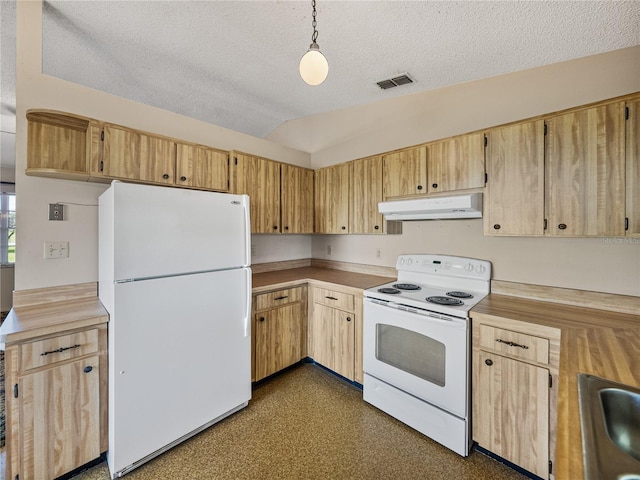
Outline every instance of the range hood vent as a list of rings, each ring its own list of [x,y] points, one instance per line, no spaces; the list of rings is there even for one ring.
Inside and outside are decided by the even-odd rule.
[[[445,219],[476,218],[482,218],[482,193],[471,193],[471,194],[451,196],[420,198],[415,199],[381,202],[378,205],[380,213],[388,220],[422,220]]]

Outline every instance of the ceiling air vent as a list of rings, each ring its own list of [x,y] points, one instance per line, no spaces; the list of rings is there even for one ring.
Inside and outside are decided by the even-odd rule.
[[[376,83],[382,89],[387,89],[399,86],[408,84],[413,83],[413,81],[408,74],[404,74],[390,79],[383,80]]]

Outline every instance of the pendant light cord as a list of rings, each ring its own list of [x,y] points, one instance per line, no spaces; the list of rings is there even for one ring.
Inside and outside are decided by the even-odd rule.
[[[312,16],[313,20],[312,21],[313,32],[312,35],[312,43],[317,43],[316,41],[318,36],[318,32],[316,28],[317,24],[316,17],[316,0],[312,0],[312,9],[313,7]]]

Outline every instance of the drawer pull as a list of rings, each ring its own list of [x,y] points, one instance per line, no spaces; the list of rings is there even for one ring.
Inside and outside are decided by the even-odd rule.
[[[525,345],[520,344],[510,341],[506,341],[498,338],[496,341],[497,342],[505,344],[509,346],[519,347],[526,350],[527,349],[529,349],[529,347]]]
[[[327,296],[324,298],[331,300],[338,300],[338,298],[331,296]]]
[[[64,352],[64,351],[81,347],[80,343],[69,347],[62,347],[58,349],[50,351],[47,351],[39,355],[44,356],[51,354]]]
[[[282,295],[284,296],[275,297],[274,300],[281,300],[285,299],[289,297],[288,295]]]
[[[91,366],[87,366],[83,369],[84,373],[90,373],[93,369],[93,367]]]
[[[493,361],[491,359],[487,359],[486,358],[485,363],[487,366],[491,366],[493,365]]]

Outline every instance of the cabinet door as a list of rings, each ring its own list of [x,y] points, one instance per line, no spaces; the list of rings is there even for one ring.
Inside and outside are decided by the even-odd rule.
[[[321,169],[315,171],[315,233],[349,233],[349,195],[350,173],[350,165],[347,163]]]
[[[427,194],[426,147],[420,146],[385,155],[383,157],[383,192],[385,200],[396,197],[404,197],[414,195]]]
[[[474,436],[481,446],[502,457],[543,478],[549,478],[549,370],[505,357],[480,351],[478,368],[478,381],[474,395],[478,413]]]
[[[624,235],[624,167],[624,101],[557,116],[547,119],[546,166],[546,202],[547,234],[569,236]]]
[[[109,177],[165,184],[173,184],[175,176],[175,144],[167,139],[151,136],[130,130],[113,126],[104,126],[104,139],[103,156],[100,174]]]
[[[35,479],[56,478],[99,457],[100,453],[99,378],[99,356],[92,357],[23,376],[19,382],[20,408],[21,468],[20,478],[24,480]]]
[[[299,361],[302,357],[302,336],[303,330],[302,303],[296,303],[272,310],[256,314],[256,346],[255,379],[259,380]]]
[[[378,203],[383,201],[383,184],[382,179],[383,165],[382,156],[375,156],[351,162],[352,169],[351,176],[351,194],[350,233],[361,234],[384,233],[384,220],[378,209]]]
[[[486,154],[487,182],[484,203],[484,235],[543,235],[544,231],[544,121],[539,121],[517,124],[488,132]]]
[[[177,143],[176,146],[176,176],[175,181],[176,185],[226,192],[229,188],[229,160],[228,153],[201,146],[182,144]]]
[[[248,194],[250,198],[251,233],[280,233],[280,164],[263,158],[239,153],[235,153],[232,178],[233,192],[237,194]]]
[[[313,175],[313,170],[286,164],[281,164],[282,233],[313,233],[313,219],[314,203],[313,186],[314,182]]]
[[[309,355],[317,362],[350,380],[354,380],[354,367],[355,327],[354,314],[318,304],[314,304],[312,316],[309,327]]]
[[[640,235],[640,99],[627,103],[628,114],[626,135],[626,215],[628,226],[626,233],[628,235]]]
[[[481,132],[454,138],[446,141],[431,144],[427,145],[427,165],[428,187],[429,193],[433,193],[484,187],[485,162],[484,157],[484,136]]]

